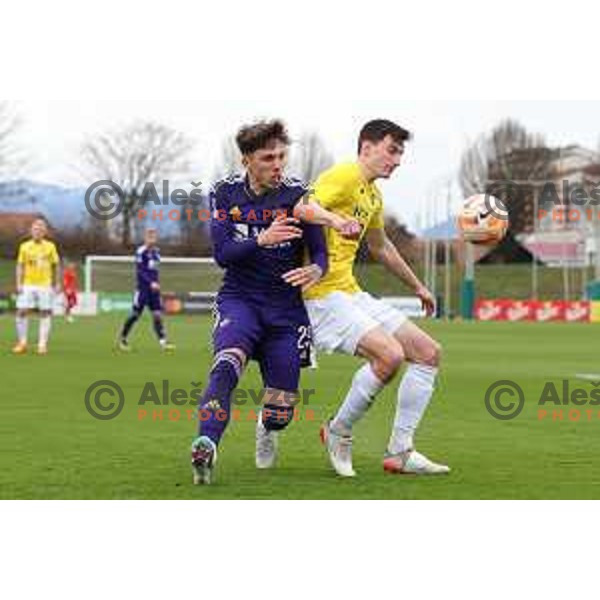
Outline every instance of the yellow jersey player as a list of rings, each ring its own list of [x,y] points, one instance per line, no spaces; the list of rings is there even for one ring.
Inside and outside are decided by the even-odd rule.
[[[408,365],[398,390],[397,410],[391,438],[382,464],[386,472],[401,474],[440,474],[450,472],[448,467],[434,463],[414,449],[414,433],[431,399],[440,361],[440,346],[428,335],[408,320],[402,312],[361,290],[353,274],[353,268],[360,242],[364,237],[372,256],[394,275],[407,284],[421,300],[428,315],[434,312],[434,298],[413,272],[386,235],[384,228],[382,195],[376,185],[376,180],[390,178],[401,162],[406,142],[410,140],[410,133],[393,122],[386,120],[374,120],[365,125],[360,135],[358,160],[354,163],[337,165],[321,175],[314,185],[314,199],[324,208],[338,215],[358,220],[362,227],[361,239],[346,239],[331,229],[324,230],[329,254],[329,272],[304,295],[317,348],[329,352],[339,352],[360,357],[367,361],[355,375],[348,393],[336,416],[322,428],[321,437],[327,449],[333,467],[339,475],[349,477],[355,476],[352,463],[352,426],[364,415],[383,388],[391,382],[404,362]]]
[[[39,309],[40,317],[38,339],[38,354],[43,355],[47,353],[48,341],[51,327],[52,309],[55,290],[59,281],[59,257],[55,244],[46,239],[47,231],[46,222],[42,219],[37,219],[31,226],[31,239],[22,243],[19,249],[16,270],[16,284],[18,293],[16,325],[18,341],[13,351],[17,354],[26,354],[28,346],[28,315],[32,310]]]

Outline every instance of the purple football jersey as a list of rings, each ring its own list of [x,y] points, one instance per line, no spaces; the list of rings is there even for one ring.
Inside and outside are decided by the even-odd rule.
[[[136,264],[137,286],[138,290],[144,292],[150,289],[151,285],[159,282],[159,270],[161,258],[160,251],[157,247],[148,247],[144,245],[138,248],[136,252]]]
[[[221,294],[240,295],[262,302],[267,301],[280,305],[301,304],[302,300],[300,290],[291,286],[281,278],[284,274],[303,265],[307,251],[312,261],[327,269],[327,252],[323,233],[320,226],[304,223],[299,225],[304,234],[302,238],[289,241],[270,247],[258,247],[257,239],[260,233],[270,227],[274,220],[283,216],[293,217],[295,207],[308,190],[300,181],[287,179],[276,189],[259,196],[252,191],[246,177],[235,177],[218,182],[211,195],[212,219],[211,228],[216,262],[226,270]]]

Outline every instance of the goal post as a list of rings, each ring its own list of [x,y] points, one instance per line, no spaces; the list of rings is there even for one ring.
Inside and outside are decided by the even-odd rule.
[[[161,257],[160,269],[161,279],[161,287],[166,293],[214,292],[218,291],[222,278],[222,271],[213,258]],[[84,291],[88,294],[96,292],[133,292],[135,287],[135,255],[112,256],[108,255],[88,255],[85,260],[84,275]]]

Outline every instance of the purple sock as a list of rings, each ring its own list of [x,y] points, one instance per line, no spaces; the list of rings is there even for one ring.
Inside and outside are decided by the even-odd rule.
[[[241,374],[242,366],[239,358],[234,354],[224,352],[216,356],[214,367],[211,373],[208,386],[201,401],[199,415],[199,435],[208,437],[218,446],[231,417],[231,396],[238,384]]]

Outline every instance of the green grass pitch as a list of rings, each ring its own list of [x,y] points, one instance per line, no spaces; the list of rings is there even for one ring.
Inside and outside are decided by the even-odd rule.
[[[315,419],[298,422],[282,437],[280,464],[273,472],[257,472],[253,464],[254,424],[248,419],[231,424],[222,447],[215,486],[197,489],[191,485],[188,450],[196,426],[183,415],[181,421],[169,421],[165,407],[165,421],[139,420],[139,401],[145,383],[169,380],[171,388],[190,390],[190,382],[205,381],[210,362],[209,336],[211,323],[208,317],[179,317],[168,320],[169,332],[179,348],[175,356],[161,356],[146,315],[131,339],[135,351],[130,355],[115,354],[111,348],[122,317],[115,315],[80,320],[70,326],[56,319],[48,357],[10,355],[14,327],[12,317],[0,316],[0,370],[3,379],[0,397],[0,498],[132,499],[174,498],[199,500],[229,498],[294,499],[600,498],[600,421],[596,407],[594,420],[568,421],[538,420],[538,399],[545,382],[572,377],[572,384],[589,390],[591,383],[573,379],[574,374],[598,372],[598,327],[587,324],[424,323],[424,327],[442,342],[446,354],[438,389],[417,437],[418,448],[435,460],[447,461],[454,468],[450,477],[425,479],[397,477],[383,474],[381,463],[395,409],[396,382],[381,395],[373,409],[356,428],[355,465],[359,475],[355,480],[340,480],[333,475],[318,439],[319,423],[333,412],[346,391],[358,362],[348,357],[320,356],[320,370],[305,372],[303,387],[317,390],[309,406]],[[513,379],[523,387],[527,400],[522,415],[511,421],[496,421],[486,411],[483,400],[487,386],[499,379]],[[107,422],[93,420],[84,407],[85,392],[92,383],[106,379],[118,382],[126,394],[125,410],[117,419]],[[246,388],[260,388],[257,370],[252,366],[241,384]],[[37,335],[37,327],[30,326],[30,334]]]

